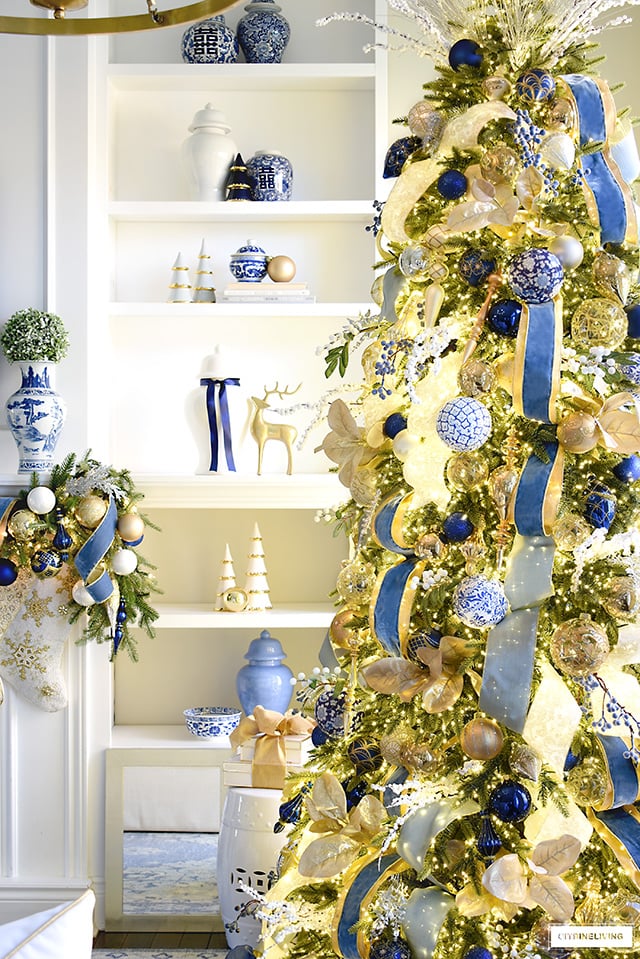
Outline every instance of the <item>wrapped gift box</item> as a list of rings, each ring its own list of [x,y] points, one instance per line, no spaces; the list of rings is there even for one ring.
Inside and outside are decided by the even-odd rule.
[[[252,774],[253,763],[250,761],[237,760],[223,763],[223,781],[225,786],[253,787]],[[303,768],[302,764],[294,764],[287,762],[286,769],[286,774],[302,772]]]
[[[310,735],[306,734],[292,734],[283,736],[285,746],[286,762],[289,764],[303,765],[308,761],[313,744]],[[253,759],[255,751],[255,744],[257,739],[262,738],[259,736],[255,736],[250,739],[242,743],[239,748],[239,758],[244,761]]]

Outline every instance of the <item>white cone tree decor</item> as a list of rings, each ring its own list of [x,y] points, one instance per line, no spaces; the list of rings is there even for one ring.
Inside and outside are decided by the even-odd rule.
[[[191,302],[192,290],[189,275],[189,267],[184,263],[181,252],[179,252],[173,265],[172,270],[171,281],[169,287],[170,291],[168,299],[168,302],[178,303]]]
[[[220,611],[226,608],[224,604],[224,596],[226,592],[236,586],[236,580],[232,557],[230,550],[229,544],[226,544],[224,556],[220,566],[216,596],[215,610]]]
[[[272,608],[263,546],[262,537],[257,523],[256,522],[251,541],[247,567],[245,588],[248,598],[247,611],[258,611]]]

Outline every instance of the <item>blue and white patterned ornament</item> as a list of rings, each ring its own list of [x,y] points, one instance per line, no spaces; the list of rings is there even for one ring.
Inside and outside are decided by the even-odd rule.
[[[516,91],[519,97],[531,101],[541,101],[549,99],[554,95],[556,87],[555,80],[549,73],[544,70],[535,68],[531,68],[521,75],[516,82]]]
[[[616,511],[616,500],[612,491],[603,484],[597,483],[587,497],[585,501],[584,516],[588,523],[595,528],[602,528],[608,531],[613,521]]]
[[[487,252],[480,249],[470,249],[464,252],[458,262],[458,269],[461,276],[471,287],[479,287],[496,269],[496,262]]]
[[[489,810],[502,821],[511,823],[523,821],[527,816],[531,807],[531,795],[525,786],[513,780],[506,780],[492,791],[489,798]]]
[[[448,58],[450,66],[456,71],[463,66],[469,66],[475,68],[479,68],[483,60],[483,55],[480,46],[473,40],[464,38],[454,43],[449,52]]]
[[[616,367],[619,373],[623,375],[627,380],[635,385],[640,385],[640,354],[636,353],[620,354],[616,363]]]
[[[416,136],[407,136],[394,141],[388,149],[385,158],[383,172],[383,178],[394,178],[399,176],[405,163],[409,156],[421,147],[422,143],[421,139]]]
[[[468,185],[467,178],[463,172],[453,169],[442,172],[437,181],[437,187],[438,191],[442,197],[448,200],[453,200],[458,199],[466,193]]]
[[[504,618],[508,610],[508,603],[501,583],[481,575],[473,575],[463,579],[454,590],[452,601],[453,609],[458,618],[469,627],[482,629],[496,625]]]
[[[506,337],[513,338],[517,336],[522,310],[522,304],[516,300],[508,299],[503,299],[494,303],[488,311],[487,320],[488,325],[491,330],[499,335]]]
[[[507,280],[515,295],[527,303],[540,304],[551,300],[559,291],[562,285],[564,274],[562,265],[558,257],[546,249],[538,248],[532,248],[513,257],[507,267]]]
[[[462,542],[469,538],[473,533],[475,528],[473,524],[465,513],[460,511],[456,511],[445,518],[442,529],[443,535],[443,539],[447,542]]]
[[[31,561],[31,568],[33,572],[45,578],[53,577],[59,573],[63,565],[62,559],[59,553],[55,550],[44,547],[36,550],[33,555]]]
[[[336,738],[344,735],[345,731],[344,725],[345,721],[345,698],[344,694],[337,695],[330,689],[322,692],[316,700],[314,708],[314,715],[319,728],[328,736]]]
[[[439,411],[436,422],[436,430],[441,440],[449,447],[459,452],[474,450],[480,448],[487,440],[491,434],[492,424],[491,416],[487,408],[477,399],[467,396],[460,396],[446,403]]]
[[[412,955],[411,949],[406,941],[401,939],[380,939],[372,942],[369,954],[369,959],[411,959]]]
[[[640,455],[633,454],[620,461],[612,470],[613,474],[621,481],[627,483],[634,482],[640,478]]]

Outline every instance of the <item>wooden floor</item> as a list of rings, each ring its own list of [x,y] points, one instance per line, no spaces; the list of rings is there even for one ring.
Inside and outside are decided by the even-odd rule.
[[[164,948],[205,949],[228,949],[224,933],[194,932],[108,932],[100,931],[94,941],[94,948],[102,949],[117,948],[142,949],[160,947]]]

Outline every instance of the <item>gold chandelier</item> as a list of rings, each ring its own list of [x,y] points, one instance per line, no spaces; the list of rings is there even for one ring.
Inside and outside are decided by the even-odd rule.
[[[232,5],[235,0],[202,0],[165,11],[158,11],[154,0],[146,0],[147,14],[106,17],[86,17],[67,20],[65,13],[87,7],[88,0],[31,0],[31,4],[51,10],[52,17],[0,16],[0,33],[59,36],[120,33],[154,29],[194,22],[220,13]]]

